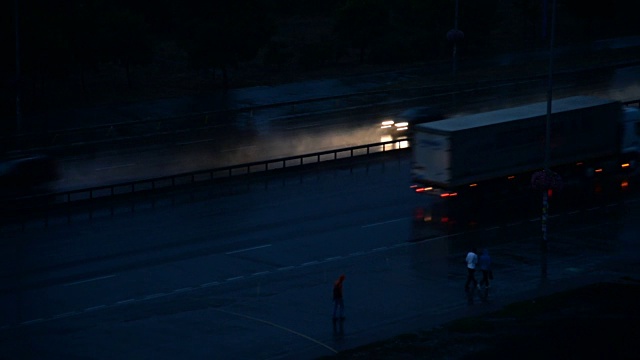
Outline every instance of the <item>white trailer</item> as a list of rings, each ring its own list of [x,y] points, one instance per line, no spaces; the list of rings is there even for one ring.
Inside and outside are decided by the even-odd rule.
[[[529,174],[544,167],[546,136],[547,102],[539,103],[463,116],[417,125],[411,146],[413,154],[412,178],[420,190],[432,190],[436,194],[456,193],[468,187],[475,187],[485,182]],[[589,96],[576,96],[553,101],[552,106],[549,166],[567,172],[566,166],[578,165],[586,171],[594,171],[603,166],[609,166],[612,161],[617,166],[633,167],[628,162],[636,159],[639,149],[638,125],[640,121],[640,115],[637,109],[625,108],[620,102]]]

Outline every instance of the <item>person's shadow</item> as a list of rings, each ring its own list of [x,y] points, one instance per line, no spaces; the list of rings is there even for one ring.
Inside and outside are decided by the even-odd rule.
[[[336,342],[342,342],[344,338],[344,318],[334,318],[332,322],[333,326],[333,337]]]
[[[470,288],[466,290],[467,300],[467,304],[469,305],[473,305],[474,303],[474,299],[476,295],[476,286],[471,286]]]

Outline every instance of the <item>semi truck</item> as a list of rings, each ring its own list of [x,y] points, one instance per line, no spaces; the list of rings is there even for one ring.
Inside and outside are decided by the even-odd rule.
[[[574,189],[600,191],[605,186],[628,187],[630,177],[637,174],[640,149],[640,113],[637,108],[624,105],[618,101],[591,96],[574,96],[551,101],[552,111],[547,125],[548,103],[543,102],[450,118],[416,125],[411,145],[412,151],[412,178],[415,191],[471,206],[481,200],[518,193],[532,193],[531,176],[545,168],[551,170],[561,179],[564,189]]]

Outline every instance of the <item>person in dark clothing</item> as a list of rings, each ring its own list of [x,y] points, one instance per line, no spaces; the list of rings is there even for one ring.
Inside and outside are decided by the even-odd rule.
[[[333,320],[340,319],[344,319],[344,309],[343,288],[343,284],[345,277],[344,273],[338,278],[334,284],[333,289],[333,300],[334,304],[333,313]]]
[[[489,282],[492,277],[491,274],[492,269],[491,268],[491,258],[488,249],[484,249],[483,254],[479,257],[478,264],[479,268],[482,273],[482,278],[480,282],[480,286],[490,287]]]

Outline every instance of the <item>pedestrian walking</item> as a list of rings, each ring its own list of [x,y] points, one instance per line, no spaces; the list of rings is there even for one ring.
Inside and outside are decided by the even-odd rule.
[[[344,320],[344,310],[343,287],[343,283],[345,279],[345,275],[343,273],[335,282],[333,288],[333,300],[334,304],[333,313],[333,319],[334,321],[338,319]]]
[[[484,249],[482,254],[479,258],[478,262],[478,266],[482,273],[482,278],[479,285],[486,287],[490,287],[490,281],[493,277],[492,275],[491,258],[489,254],[489,249]]]
[[[469,293],[469,290],[477,287],[477,281],[475,277],[475,272],[477,263],[478,261],[477,250],[475,247],[466,255],[467,271],[467,279],[465,285],[465,291]],[[472,287],[470,288],[471,283]]]

